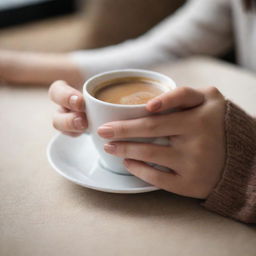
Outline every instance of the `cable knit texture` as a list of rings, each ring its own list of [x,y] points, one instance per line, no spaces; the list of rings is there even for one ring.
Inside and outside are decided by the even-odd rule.
[[[230,101],[227,101],[227,109],[225,118],[226,136],[226,162],[222,178],[216,187],[203,204],[204,207],[221,215],[231,217],[237,220],[248,223],[256,223],[256,119],[254,119]]]

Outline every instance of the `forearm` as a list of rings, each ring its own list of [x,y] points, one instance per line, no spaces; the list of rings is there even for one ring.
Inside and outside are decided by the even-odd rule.
[[[227,102],[227,109],[225,121],[226,131],[226,162],[222,178],[217,186],[207,199],[203,205],[208,209],[214,211],[222,215],[231,217],[240,221],[250,223],[256,223],[256,120],[251,117],[231,102]]]
[[[45,53],[19,52],[14,51],[0,50],[0,79],[9,83],[28,84],[39,84],[48,86],[56,80],[65,80],[71,85],[75,87],[80,88],[83,83],[84,78],[77,67],[72,61],[69,55],[64,53],[63,54]]]
[[[108,70],[120,68],[149,68],[154,65],[169,61],[172,61],[182,57],[186,57],[195,54],[199,54],[216,55],[221,53],[229,47],[232,41],[231,30],[231,26],[229,0],[218,0],[214,1],[208,0],[191,0],[173,15],[168,18],[139,38],[116,45],[100,49],[75,52],[73,55],[73,60],[80,68],[81,72],[90,76],[96,73]]]

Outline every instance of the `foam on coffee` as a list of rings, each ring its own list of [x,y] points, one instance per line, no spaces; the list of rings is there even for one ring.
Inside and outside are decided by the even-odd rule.
[[[160,82],[144,78],[121,78],[123,79],[113,80],[107,83],[100,85],[94,94],[94,97],[102,101],[117,104],[131,105],[142,104],[146,103],[151,99],[165,92],[165,89],[161,86]]]

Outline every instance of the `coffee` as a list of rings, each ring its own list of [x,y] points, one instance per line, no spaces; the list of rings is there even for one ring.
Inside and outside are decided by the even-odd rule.
[[[136,85],[142,83],[142,87],[151,88],[157,88],[157,92],[150,96],[156,96],[160,93],[173,91],[176,87],[175,83],[171,78],[156,72],[144,70],[132,69],[125,69],[121,70],[115,70],[102,73],[88,79],[83,86],[83,92],[86,104],[85,110],[89,125],[88,131],[99,154],[99,163],[95,163],[93,171],[101,170],[103,167],[107,171],[109,170],[118,174],[127,175],[131,175],[123,165],[123,159],[119,157],[106,153],[104,149],[104,145],[111,140],[99,138],[98,129],[99,127],[107,123],[115,121],[128,120],[146,117],[152,114],[146,109],[144,104],[136,104],[129,102],[129,104],[120,104],[122,96],[116,97],[120,100],[114,100],[117,104],[108,103],[116,93],[112,92],[109,97],[102,98],[103,89],[111,89],[115,87],[120,88],[126,85],[130,86],[135,85],[136,92],[140,92],[146,90],[137,90],[141,86]],[[131,141],[136,141],[142,143],[159,143],[159,138],[143,138],[132,138]],[[123,89],[122,95],[127,97],[127,91]],[[136,188],[141,185],[135,184]],[[170,141],[167,138],[168,146]],[[151,89],[146,91],[152,92]]]
[[[129,77],[131,78],[124,78],[116,80],[109,81],[108,83],[102,84],[97,87],[95,92],[94,97],[102,101],[117,104],[131,105],[144,104],[148,102],[151,99],[165,92],[164,86],[161,86],[160,82],[153,80],[141,78]]]

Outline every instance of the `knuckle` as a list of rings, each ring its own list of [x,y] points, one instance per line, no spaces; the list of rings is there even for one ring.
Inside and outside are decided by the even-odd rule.
[[[54,90],[60,86],[64,86],[62,85],[65,84],[65,81],[61,80],[57,80],[53,82],[50,87],[50,90]]]
[[[63,121],[63,125],[65,130],[70,131],[75,130],[75,128],[73,122],[73,120],[77,117],[71,117],[73,118],[68,117],[70,118],[65,118]]]
[[[126,157],[127,156],[128,158],[129,154],[130,151],[128,145],[126,143],[122,143],[118,145],[117,149],[117,153],[118,155]]]
[[[158,126],[158,125],[154,119],[152,118],[147,118],[144,123],[145,130],[146,130],[151,132],[156,130]]]
[[[64,83],[65,85],[65,81],[61,80],[56,80],[58,81],[55,81],[51,84],[49,89],[48,91],[48,95],[50,99],[53,99],[53,97],[55,93],[61,85],[62,87]]]
[[[191,88],[189,87],[180,87],[179,89],[179,93],[183,96],[184,96],[188,95],[191,91]]]
[[[211,86],[207,88],[207,92],[210,96],[214,97],[218,97],[222,95],[219,90],[215,87],[213,86]]]
[[[117,136],[124,137],[126,136],[128,132],[128,128],[127,125],[122,122],[117,123],[117,126],[114,128],[116,131]]]
[[[55,129],[60,131],[65,132],[73,131],[74,129],[73,119],[77,116],[66,116],[65,114],[59,113],[55,113],[54,117],[53,118],[52,124]]]
[[[53,82],[53,86],[57,87],[61,86],[66,85],[66,82],[63,80],[57,80]]]

